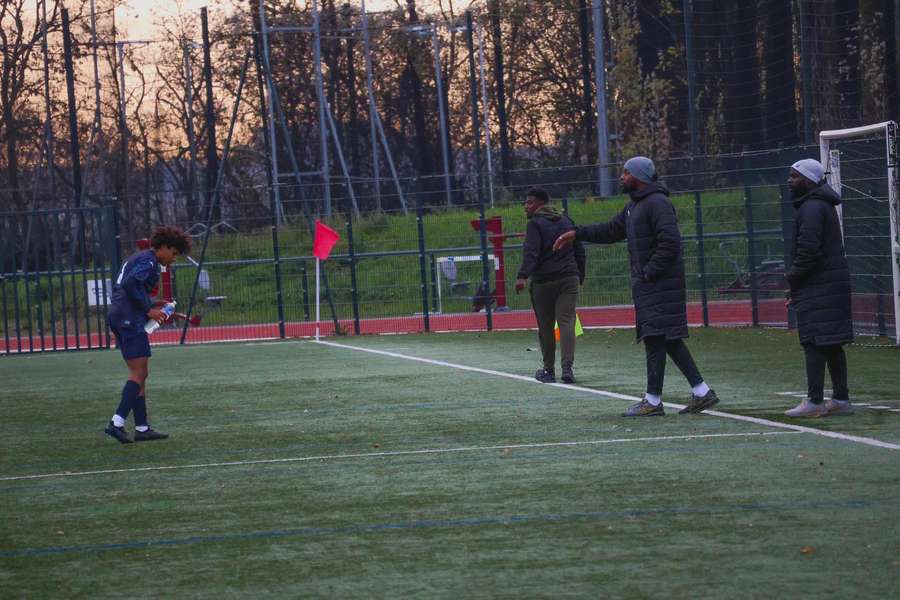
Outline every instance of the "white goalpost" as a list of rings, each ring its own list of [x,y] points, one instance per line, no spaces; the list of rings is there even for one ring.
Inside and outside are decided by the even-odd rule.
[[[889,121],[861,127],[824,131],[819,134],[821,162],[825,168],[828,182],[842,197],[843,201],[838,211],[851,271],[854,299],[854,326],[858,332],[893,336],[896,344],[900,344],[900,211],[898,193],[898,127],[896,122]]]

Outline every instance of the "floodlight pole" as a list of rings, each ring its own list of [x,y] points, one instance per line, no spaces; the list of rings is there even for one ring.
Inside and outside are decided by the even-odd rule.
[[[51,195],[55,197],[54,150],[54,144],[52,122],[52,113],[50,97],[49,78],[49,54],[47,38],[46,0],[40,0],[41,4],[42,57],[43,61],[45,112],[44,138],[46,158],[48,167],[50,183]]]
[[[444,104],[444,98],[440,56],[440,42],[437,31],[437,27],[434,22],[431,26],[432,45],[433,47],[436,88],[438,99],[439,117],[440,121],[439,126],[442,150],[442,156],[444,169],[445,189],[447,206],[452,206],[452,200],[451,183],[449,169],[449,158],[448,137],[446,129],[446,112]]]
[[[194,128],[193,97],[193,87],[192,68],[190,54],[191,42],[184,38],[183,43],[183,55],[185,86],[185,104],[186,132],[188,137],[189,153],[188,178],[188,190],[189,200],[194,208],[197,208],[196,185],[196,166],[197,160],[196,137]]]
[[[493,174],[491,143],[489,115],[489,106],[486,81],[485,60],[483,45],[483,31],[481,25],[476,23],[476,27],[478,38],[478,44],[479,64],[481,84],[481,90],[483,106],[483,113],[486,147],[486,155],[487,175],[490,203],[491,208],[494,208],[494,197]]]
[[[380,172],[378,150],[378,142],[376,121],[377,117],[373,89],[373,78],[368,23],[365,0],[361,0],[361,12],[364,48],[364,53],[366,73],[366,83],[370,129],[374,185],[374,195],[377,212],[381,212],[380,177]]]
[[[321,36],[320,15],[318,7],[318,0],[312,0],[312,6],[314,29],[314,42],[313,46],[314,54],[315,81],[318,109],[318,114],[320,141],[320,153],[324,200],[324,214],[330,218],[332,212],[330,182],[330,171],[328,153],[324,91],[323,86],[321,48]]]
[[[609,167],[609,161],[607,109],[604,38],[604,0],[593,0],[593,24],[596,98],[597,137],[598,149],[598,177],[600,186],[599,190],[601,197],[607,197],[612,194],[610,182]]]
[[[274,124],[275,118],[274,112],[275,108],[275,100],[272,82],[269,55],[268,27],[264,7],[264,0],[259,0],[259,12],[260,36],[262,43],[262,62],[264,66],[266,90],[268,95],[268,101],[267,105],[268,113],[267,123],[269,132],[271,165],[271,182],[275,205],[276,225],[280,224],[284,213],[280,195],[280,184],[277,154],[277,141]]]

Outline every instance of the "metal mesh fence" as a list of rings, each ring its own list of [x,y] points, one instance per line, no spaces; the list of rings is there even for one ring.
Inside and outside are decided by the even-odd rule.
[[[514,291],[525,221],[521,200],[528,185],[541,184],[578,225],[611,219],[625,204],[624,196],[602,199],[587,193],[597,181],[597,168],[586,167],[522,172],[517,191],[489,203],[485,191],[459,190],[466,201],[449,207],[427,205],[428,186],[415,179],[402,180],[406,208],[355,213],[348,194],[333,194],[334,212],[327,222],[342,237],[321,269],[321,317],[318,326],[323,335],[534,328],[529,296]],[[798,147],[768,151],[667,161],[658,165],[663,180],[670,188],[680,224],[687,277],[689,321],[695,325],[789,325],[792,319],[784,304],[784,270],[790,259],[793,209],[786,183],[788,166],[799,158],[818,155],[818,147]],[[178,300],[179,309],[201,316],[200,323],[185,330],[181,320],[153,335],[156,343],[201,342],[314,335],[316,328],[316,276],[312,246],[316,189],[280,185],[281,207],[272,201],[267,189],[254,187],[228,200],[220,223],[179,223],[193,235],[195,259],[209,243],[201,266],[182,261],[171,270],[171,291],[160,290]],[[104,297],[100,295],[97,306],[86,306],[89,282],[112,278],[120,260],[135,250],[135,240],[121,238],[113,205],[105,208],[2,214],[2,338],[6,352],[107,346]],[[886,198],[886,162],[882,145],[860,140],[840,146],[845,236],[853,277],[855,317],[859,333],[881,335],[893,332],[889,220]],[[587,246],[587,274],[579,301],[579,313],[585,327],[633,326],[626,245]],[[150,233],[136,228],[135,236]]]

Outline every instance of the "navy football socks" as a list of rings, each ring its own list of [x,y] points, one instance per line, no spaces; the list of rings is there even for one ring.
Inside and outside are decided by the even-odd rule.
[[[115,412],[116,415],[120,416],[123,420],[127,418],[131,411],[135,409],[135,416],[137,419],[137,406],[138,396],[140,392],[140,386],[132,380],[128,380],[123,388],[120,402]],[[144,415],[146,415],[146,408],[144,404]]]
[[[148,427],[148,423],[146,399],[145,396],[137,396],[133,406],[134,418],[136,429],[141,430],[140,428]]]

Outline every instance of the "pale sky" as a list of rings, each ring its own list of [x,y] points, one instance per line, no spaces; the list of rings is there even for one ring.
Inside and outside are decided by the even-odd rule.
[[[116,11],[116,21],[119,28],[123,28],[130,39],[150,39],[154,38],[155,24],[162,18],[176,16],[180,13],[187,14],[196,14],[198,19],[201,7],[206,6],[210,12],[228,10],[233,10],[236,5],[248,11],[248,0],[127,0],[126,5]],[[366,0],[366,11],[378,11],[394,8],[397,3],[393,0]],[[358,5],[360,0],[347,0],[348,3]],[[426,0],[419,4],[427,5],[430,3]]]

